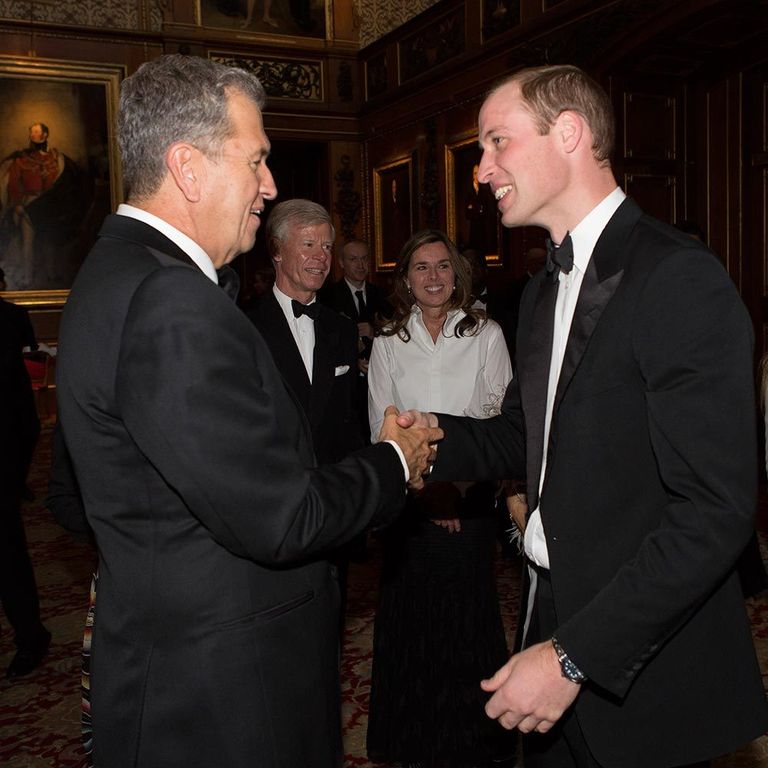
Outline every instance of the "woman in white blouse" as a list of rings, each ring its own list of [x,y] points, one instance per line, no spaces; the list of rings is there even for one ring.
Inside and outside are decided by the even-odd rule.
[[[405,515],[385,535],[380,603],[374,629],[374,656],[368,734],[368,754],[375,761],[445,768],[485,765],[514,751],[510,735],[483,713],[485,698],[478,683],[508,658],[492,567],[496,525],[493,487],[488,484],[429,483],[423,492],[410,495]],[[470,267],[444,233],[431,229],[415,234],[403,247],[395,269],[394,315],[374,340],[368,375],[371,433],[377,436],[386,405],[484,418],[497,414],[512,371],[501,328],[472,306]]]

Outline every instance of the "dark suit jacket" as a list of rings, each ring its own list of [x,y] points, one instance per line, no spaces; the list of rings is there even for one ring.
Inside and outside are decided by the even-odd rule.
[[[314,321],[315,337],[312,383],[310,383],[302,358],[284,314],[273,292],[269,291],[248,315],[267,342],[278,369],[300,403],[309,421],[316,458],[319,464],[334,463],[363,445],[355,407],[355,393],[357,373],[357,330],[353,322],[320,304],[318,318]],[[346,371],[336,376],[337,371],[345,367]]]
[[[367,526],[396,513],[404,498],[401,463],[390,445],[371,446],[331,467],[315,467],[308,425],[292,395],[287,391],[263,339],[234,303],[172,243],[145,223],[111,215],[77,277],[62,317],[57,381],[61,423],[99,551],[98,603],[91,662],[94,759],[100,768],[163,767],[338,767],[341,759],[336,585],[324,556]]]
[[[360,317],[356,302],[344,278],[327,286],[318,294],[318,300],[339,313],[351,319],[354,323],[365,322],[374,322],[378,313],[383,317],[388,317],[392,310],[383,290],[379,286],[365,282],[367,316]]]
[[[685,764],[730,751],[762,733],[768,724],[766,705],[734,564],[752,531],[757,477],[750,321],[733,284],[717,259],[693,240],[648,217],[629,199],[615,213],[598,241],[581,288],[556,395],[540,509],[548,543],[559,641],[590,679],[575,702],[576,714],[594,758],[607,768],[645,768]],[[527,479],[534,509],[541,462],[544,412],[552,340],[540,338],[551,282],[543,271],[532,280],[522,299],[518,340],[518,375],[508,389],[501,417],[479,422],[440,415],[445,434],[433,473],[435,479],[519,476],[527,448]]]

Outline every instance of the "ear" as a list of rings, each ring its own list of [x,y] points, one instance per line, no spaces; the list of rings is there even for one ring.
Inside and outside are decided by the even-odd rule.
[[[177,187],[184,195],[189,202],[199,202],[202,195],[202,183],[205,173],[203,153],[197,148],[186,142],[178,142],[173,144],[167,149],[165,157],[166,166]]]
[[[569,154],[575,151],[585,139],[588,132],[584,119],[577,112],[570,110],[566,110],[558,116],[555,126],[556,134],[563,151]]]

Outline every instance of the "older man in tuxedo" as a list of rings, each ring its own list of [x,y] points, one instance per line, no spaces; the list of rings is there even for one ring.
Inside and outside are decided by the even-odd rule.
[[[751,323],[735,288],[718,259],[698,242],[647,216],[617,186],[610,166],[614,120],[609,97],[576,66],[552,66],[520,71],[492,91],[479,112],[479,139],[483,150],[479,179],[492,187],[504,226],[537,225],[548,229],[552,241],[549,265],[531,280],[523,295],[518,333],[517,372],[498,418],[481,421],[444,416],[424,418],[446,431],[433,472],[435,478],[463,480],[526,475],[530,515],[524,537],[532,589],[521,617],[526,646],[482,686],[492,695],[485,710],[504,725],[524,732],[525,767],[658,768],[702,763],[758,736],[768,726],[768,713],[734,565],[750,536],[755,508],[756,462]]]
[[[357,328],[352,321],[316,301],[317,292],[328,274],[332,258],[335,232],[330,215],[323,206],[307,199],[291,199],[277,204],[270,212],[266,228],[267,247],[275,270],[275,286],[263,296],[249,315],[269,346],[278,369],[300,402],[309,422],[317,461],[321,464],[335,463],[364,445],[356,404],[357,388]],[[364,532],[332,556],[338,572],[341,599],[340,620],[342,630],[346,603],[346,580],[349,556],[361,555],[365,548]]]
[[[263,339],[217,283],[231,276],[230,260],[253,245],[264,203],[277,193],[267,162],[270,147],[262,123],[263,88],[252,74],[194,57],[172,55],[144,64],[121,85],[118,132],[129,202],[108,218],[71,291],[61,324],[58,394],[62,427],[99,553],[99,588],[91,661],[94,762],[102,768],[302,766],[328,768],[341,765],[336,585],[324,556],[371,524],[394,516],[404,496],[404,475],[417,479],[426,466],[433,432],[398,429],[390,413],[379,443],[330,466],[316,467],[310,432],[294,394],[286,388]]]

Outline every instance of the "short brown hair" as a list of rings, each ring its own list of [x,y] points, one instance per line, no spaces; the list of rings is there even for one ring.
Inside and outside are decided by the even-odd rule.
[[[605,90],[593,79],[578,67],[571,65],[553,65],[521,69],[492,89],[491,94],[512,83],[518,83],[523,102],[535,121],[541,135],[546,135],[560,114],[567,110],[576,112],[588,123],[593,136],[593,155],[600,163],[609,163],[614,148],[615,126],[613,106]]]

